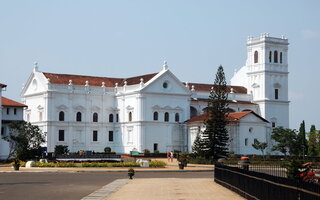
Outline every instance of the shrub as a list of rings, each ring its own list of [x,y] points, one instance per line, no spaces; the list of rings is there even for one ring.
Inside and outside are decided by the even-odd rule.
[[[67,154],[69,151],[68,146],[66,145],[56,145],[54,150],[54,154],[57,155]]]
[[[146,149],[144,149],[144,155],[149,155],[150,154],[150,150]]]
[[[166,166],[166,162],[159,160],[150,160],[149,162],[149,166],[152,167],[165,167]]]
[[[108,146],[104,148],[104,152],[109,153],[111,152],[111,147],[108,147]]]
[[[155,154],[159,154],[161,152],[159,150],[155,150],[154,153]]]

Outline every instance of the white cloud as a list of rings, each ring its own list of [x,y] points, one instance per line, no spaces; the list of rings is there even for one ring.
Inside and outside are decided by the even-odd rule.
[[[314,31],[309,29],[304,29],[306,30],[302,30],[301,33],[302,37],[305,39],[313,39],[318,37],[319,35],[320,34]]]

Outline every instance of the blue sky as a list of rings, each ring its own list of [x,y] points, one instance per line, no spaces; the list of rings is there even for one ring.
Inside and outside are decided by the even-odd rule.
[[[226,0],[222,1],[208,0],[163,0],[159,1],[145,0],[91,1],[71,0],[67,1],[63,0],[47,1],[43,0],[13,1],[0,1],[0,82],[9,85],[4,95],[15,100],[20,100],[20,93],[22,85],[26,81],[32,70],[34,61],[39,62],[40,70],[46,72],[91,75],[114,77],[126,77],[161,71],[163,61],[167,59],[170,70],[182,81],[212,83],[217,69],[220,64],[224,67],[228,81],[232,76],[234,69],[238,69],[246,63],[246,42],[247,36],[258,36],[262,33],[270,33],[270,36],[277,37],[284,35],[289,39],[289,72],[290,122],[291,128],[298,128],[301,121],[305,119],[308,130],[313,123],[320,129],[319,117],[320,107],[317,100],[320,100],[318,78],[320,74],[319,58],[320,34],[320,1],[315,0],[303,1],[289,0],[285,1],[271,0],[266,1],[246,0]]]

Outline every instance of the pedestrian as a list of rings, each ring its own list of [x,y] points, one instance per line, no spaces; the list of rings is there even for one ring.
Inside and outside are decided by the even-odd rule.
[[[174,155],[172,151],[170,153],[170,159],[172,163],[173,161],[173,159]]]
[[[167,153],[168,163],[170,160],[171,156],[171,152],[170,151]]]

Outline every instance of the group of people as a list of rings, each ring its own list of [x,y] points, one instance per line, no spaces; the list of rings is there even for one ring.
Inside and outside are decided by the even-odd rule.
[[[173,162],[174,154],[172,151],[167,153],[168,162]]]

